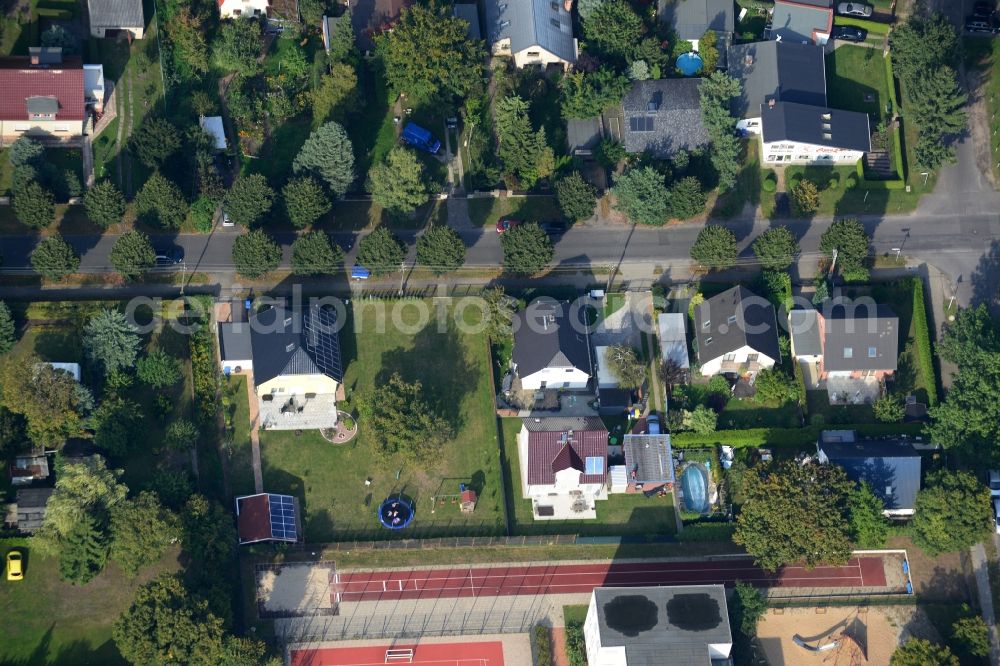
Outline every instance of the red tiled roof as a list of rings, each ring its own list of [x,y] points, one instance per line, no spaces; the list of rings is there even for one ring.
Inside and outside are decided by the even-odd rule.
[[[34,96],[55,97],[60,105],[55,120],[83,120],[85,116],[84,73],[81,62],[78,58],[65,61],[59,66],[31,68],[27,57],[0,58],[0,91],[0,120],[28,120],[26,99]]]
[[[239,498],[238,532],[241,543],[270,539],[272,535],[271,528],[269,498],[267,494],[260,494],[251,496]]]
[[[580,484],[603,483],[606,478],[607,465],[608,435],[607,430],[588,430],[584,431],[574,431],[570,439],[568,432],[528,432],[528,485],[554,485],[556,472],[572,467],[585,472],[584,460],[589,457],[600,457],[606,462],[603,466],[604,472],[600,474],[581,474]]]

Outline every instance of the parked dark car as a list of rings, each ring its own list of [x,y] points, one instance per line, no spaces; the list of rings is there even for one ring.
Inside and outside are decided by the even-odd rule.
[[[540,222],[541,229],[547,234],[551,236],[560,236],[566,232],[567,226],[565,222],[560,220],[554,220],[550,221]]]
[[[869,4],[861,2],[841,2],[836,7],[836,13],[840,15],[857,17],[862,18],[871,18],[873,11],[873,6]]]
[[[852,26],[835,26],[831,34],[832,39],[853,42],[863,42],[867,37],[867,30]]]
[[[987,34],[992,34],[994,30],[989,21],[971,17],[965,24],[964,28],[966,32],[971,33]]]
[[[168,248],[162,248],[154,249],[155,255],[155,267],[166,268],[175,266],[183,262],[184,256],[184,250],[178,247],[172,247]]]
[[[995,7],[993,3],[984,0],[975,1],[973,8],[973,16],[977,18],[985,19],[989,18],[994,11]]]

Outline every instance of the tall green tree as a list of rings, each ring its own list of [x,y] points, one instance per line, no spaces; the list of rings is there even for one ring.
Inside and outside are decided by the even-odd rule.
[[[820,197],[818,188],[812,181],[804,179],[792,186],[790,193],[791,207],[793,215],[804,218],[810,217],[819,210],[820,202]]]
[[[518,95],[503,97],[496,103],[494,127],[498,146],[498,154],[507,172],[514,175],[525,187],[530,188],[544,175],[539,167],[548,149],[543,128],[536,131],[531,126],[528,103]]]
[[[363,403],[366,420],[370,424],[375,455],[379,458],[385,460],[397,457],[412,463],[425,463],[433,460],[442,454],[445,444],[452,436],[452,429],[448,422],[436,413],[428,402],[421,381],[407,382],[397,373],[391,376],[388,381],[376,387],[370,397]],[[408,428],[392,427],[400,423],[408,423]]]
[[[682,423],[681,428],[699,434],[709,434],[717,431],[718,421],[718,416],[716,412],[708,406],[702,405],[698,405],[692,411],[682,410]]]
[[[833,465],[801,464],[789,460],[746,475],[744,491],[745,500],[738,518],[733,540],[746,549],[758,565],[769,571],[775,571],[785,564],[802,563],[809,567],[825,564],[845,564],[850,554],[850,529],[846,516],[851,483],[841,467]]]
[[[16,330],[13,316],[8,305],[4,302],[0,300],[0,356],[4,355],[11,351],[16,341]]]
[[[513,317],[517,309],[517,301],[512,297],[508,296],[500,286],[486,289],[483,293],[486,332],[492,342],[498,344],[512,337],[512,325]]]
[[[30,255],[30,260],[34,270],[48,280],[59,280],[79,269],[80,259],[70,245],[59,234],[42,238]]]
[[[838,269],[843,273],[849,270],[863,267],[865,261],[868,255],[871,240],[863,226],[857,219],[847,218],[834,221],[821,236],[819,249],[832,260],[835,252]]]
[[[591,12],[589,17],[583,22],[584,33],[588,41],[596,45],[599,51],[609,56],[626,58],[632,54],[642,38],[645,28],[642,20],[629,3],[624,0],[605,0]]]
[[[101,180],[89,189],[84,196],[84,203],[88,218],[95,223],[105,229],[120,222],[126,210],[126,202],[124,197],[111,180]]]
[[[464,97],[482,81],[484,53],[480,42],[474,42],[468,38],[466,21],[453,17],[450,9],[442,5],[416,5],[403,9],[397,22],[379,45],[385,69],[386,79],[392,89],[406,93],[412,98],[423,101],[454,96]]]
[[[567,175],[557,180],[555,186],[558,203],[564,216],[571,220],[581,220],[589,218],[594,215],[597,200],[595,187],[586,181],[578,171],[572,171]]]
[[[947,66],[939,66],[913,81],[908,88],[911,112],[918,124],[919,136],[914,153],[918,166],[927,169],[935,169],[946,163],[955,162],[954,147],[945,142],[948,136],[961,133],[967,124],[966,104],[969,96],[961,89],[955,70]]]
[[[36,447],[59,448],[68,438],[82,435],[87,424],[86,420],[93,406],[93,398],[85,388],[79,385],[69,373],[55,370],[32,353],[5,364],[0,369],[0,399],[4,407],[11,412],[23,416],[27,424],[27,436]]]
[[[54,490],[47,504],[42,526],[35,536],[35,541],[46,552],[57,552],[61,543],[67,539],[77,526],[89,518],[93,518],[96,524],[102,528],[106,525],[113,508],[125,501],[129,489],[120,482],[121,470],[109,470],[101,456],[93,456],[64,464]]]
[[[660,227],[666,223],[671,211],[669,191],[666,186],[664,176],[651,167],[646,166],[629,170],[615,179],[612,191],[616,199],[615,208],[625,214],[632,223]]]
[[[881,500],[875,496],[867,482],[861,482],[858,487],[851,490],[848,500],[848,511],[852,541],[863,549],[875,549],[884,547],[888,534],[889,524],[883,514],[884,506]]]
[[[282,193],[287,215],[294,226],[298,228],[303,228],[308,226],[330,211],[332,204],[322,187],[316,179],[310,176],[291,178],[284,188]]]
[[[153,349],[136,363],[137,375],[140,381],[156,390],[162,390],[176,385],[181,379],[180,361],[160,349]]]
[[[251,227],[261,220],[270,210],[273,204],[274,192],[263,175],[259,174],[251,174],[237,179],[224,197],[223,204],[232,221],[242,226]]]
[[[889,662],[890,666],[960,666],[960,662],[947,645],[939,645],[924,639],[916,638],[911,636],[905,643],[895,649]]]
[[[223,21],[218,38],[214,45],[214,54],[216,63],[222,71],[234,72],[248,76],[255,74],[261,69],[257,59],[261,51],[261,31],[260,24],[254,20],[239,19]]]
[[[993,516],[989,490],[970,473],[941,470],[927,474],[924,488],[918,492],[911,528],[913,541],[931,555],[965,549],[989,537],[993,526]]]
[[[687,176],[677,181],[670,187],[669,192],[670,213],[673,218],[683,220],[692,218],[704,212],[707,200],[699,180],[693,176]]]
[[[760,235],[752,244],[753,251],[759,263],[764,270],[782,271],[788,268],[795,260],[800,251],[798,242],[790,230],[786,226],[772,227]]]
[[[736,239],[734,234],[726,227],[716,224],[709,224],[702,229],[690,251],[690,256],[702,266],[711,269],[720,270],[729,268],[735,265],[737,254]]]
[[[388,154],[384,163],[373,165],[368,174],[367,188],[376,202],[391,213],[402,214],[409,214],[428,201],[429,190],[425,180],[425,168],[412,150],[397,145]]]
[[[605,359],[612,374],[618,382],[620,387],[627,389],[639,389],[646,380],[647,368],[634,349],[625,345],[613,345],[608,347],[605,353]]]
[[[61,540],[59,554],[59,570],[60,578],[75,585],[82,585],[87,583],[99,574],[104,568],[108,555],[108,538],[105,530],[101,528],[93,516],[84,515]]]
[[[702,60],[702,76],[709,75],[715,71],[720,58],[720,54],[717,46],[718,42],[718,36],[715,30],[707,30],[698,41],[698,52]]]
[[[895,73],[906,86],[910,85],[924,76],[939,65],[956,66],[962,51],[955,27],[946,16],[940,13],[926,14],[913,13],[902,25],[895,26],[890,37],[891,54]]]
[[[165,229],[178,229],[187,217],[188,205],[183,194],[178,186],[159,172],[154,172],[140,190],[136,197],[136,206],[138,214],[140,220],[147,224]]]
[[[588,119],[600,115],[606,109],[620,104],[630,85],[628,78],[608,67],[602,67],[592,72],[577,71],[564,75],[560,82],[562,115],[568,119]]]
[[[192,596],[176,575],[163,574],[139,588],[131,605],[114,623],[113,636],[116,646],[126,660],[132,663],[152,666],[154,664],[188,664],[192,666],[215,666],[220,662],[223,652],[223,622],[209,611],[207,603]]]
[[[15,168],[27,165],[38,167],[44,163],[45,148],[40,142],[26,135],[22,135],[8,146],[8,159],[12,167]]]
[[[144,568],[158,561],[172,541],[180,536],[178,519],[173,513],[163,507],[155,493],[141,492],[137,497],[121,503],[112,508],[111,513],[110,531],[113,537],[110,548],[110,558],[117,563],[128,576],[134,577]]]
[[[357,262],[371,271],[373,276],[381,276],[398,270],[406,255],[406,248],[396,235],[385,227],[379,227],[359,241],[359,250],[357,256]]]
[[[332,243],[327,233],[322,231],[313,231],[300,235],[292,245],[292,256],[291,260],[293,272],[298,275],[333,275],[339,270],[342,264],[344,255],[339,245]]]
[[[739,81],[721,72],[714,72],[703,79],[699,90],[702,119],[712,142],[712,163],[719,177],[719,186],[723,191],[735,187],[741,162],[740,157],[741,145],[735,134],[737,119],[731,115],[731,101],[742,93],[742,86]]]
[[[110,255],[111,262],[116,271],[126,280],[133,280],[154,266],[155,260],[155,253],[148,237],[144,233],[137,231],[127,231],[119,236],[112,248]]]
[[[260,229],[255,229],[246,234],[237,237],[233,244],[232,253],[233,264],[240,275],[250,279],[258,279],[277,268],[281,261],[282,253],[280,246],[267,233]]]
[[[292,166],[295,175],[312,175],[325,184],[336,197],[344,196],[354,179],[354,160],[352,144],[343,126],[335,122],[327,122],[312,132],[294,159]]]
[[[506,272],[517,275],[531,275],[542,270],[554,258],[554,249],[550,238],[537,223],[529,223],[516,226],[506,231],[501,237],[501,245],[503,252],[503,264]]]
[[[106,454],[118,457],[124,456],[138,443],[145,439],[144,414],[140,406],[134,401],[118,397],[112,398],[106,397],[92,415],[93,443]]]
[[[442,275],[448,272],[456,270],[464,264],[466,252],[465,244],[457,232],[446,226],[434,225],[423,232],[417,239],[417,262],[425,266],[437,275]]]
[[[140,345],[140,339],[136,328],[121,311],[104,308],[90,319],[85,326],[83,343],[86,359],[102,370],[106,376],[112,373],[134,368]]]
[[[37,181],[29,181],[22,187],[13,191],[12,205],[15,216],[21,223],[33,229],[42,229],[52,224],[55,218],[55,206],[53,194]]]
[[[342,121],[348,112],[356,107],[358,98],[358,83],[357,74],[354,67],[345,63],[337,62],[330,67],[330,71],[322,76],[319,83],[311,93],[313,116],[313,126],[316,127],[330,120]],[[350,20],[337,23],[347,25],[349,30]]]
[[[181,133],[173,124],[163,118],[152,118],[144,121],[129,138],[129,146],[132,152],[147,166],[154,169],[159,167],[181,147]]]

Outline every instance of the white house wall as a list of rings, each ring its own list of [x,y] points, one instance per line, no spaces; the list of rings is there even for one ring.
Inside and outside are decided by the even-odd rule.
[[[522,388],[526,390],[540,390],[545,383],[545,388],[552,389],[564,388],[569,389],[586,389],[590,378],[589,374],[577,368],[546,368],[533,374],[521,377]]]
[[[757,363],[764,369],[774,367],[775,360],[759,352],[747,345],[745,346],[735,351],[731,360],[724,361],[726,355],[716,357],[701,365],[701,372],[702,376],[709,377],[724,372],[722,365],[725,363],[734,363],[741,364],[747,362],[747,357],[751,354],[758,354]],[[703,351],[699,348],[699,359],[704,356]],[[725,372],[733,372],[734,370],[727,370]]]
[[[852,165],[857,163],[864,155],[864,151],[850,150],[805,143],[784,141],[765,143],[761,138],[763,161],[770,164],[815,164]]]
[[[761,118],[759,117],[740,119],[737,124],[737,130],[745,131],[751,134],[757,135],[761,134]]]
[[[220,7],[220,14],[222,18],[233,18],[238,16],[246,18],[258,15],[266,15],[269,6],[267,0],[225,0]],[[239,10],[239,14],[235,13]]]

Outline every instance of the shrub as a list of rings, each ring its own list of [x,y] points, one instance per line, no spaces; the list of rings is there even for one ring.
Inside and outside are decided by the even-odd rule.
[[[831,178],[828,182],[828,189],[837,189],[839,186],[839,179],[835,177]]]
[[[845,187],[848,189],[852,189],[858,186],[858,179],[856,175],[852,174],[846,178],[845,183]]]
[[[535,666],[552,666],[552,647],[551,634],[549,628],[543,625],[535,625],[533,632],[534,651],[536,656]]]
[[[935,373],[927,318],[922,279],[913,277],[913,312],[912,316],[916,348],[918,357],[918,366],[920,373],[923,377],[928,396],[928,403],[932,408],[938,404],[937,385],[937,378]]]
[[[232,257],[235,267],[240,275],[252,279],[256,279],[261,277],[278,267],[282,254],[281,247],[267,234],[263,230],[257,229],[236,238],[232,250]]]
[[[776,179],[774,174],[769,174],[762,182],[762,188],[765,192],[772,193],[776,191],[777,183]]]
[[[208,326],[202,326],[192,335],[188,337],[193,379],[195,421],[201,429],[215,428],[215,419],[218,409],[218,389],[219,381],[218,366],[215,360],[215,339]]]

